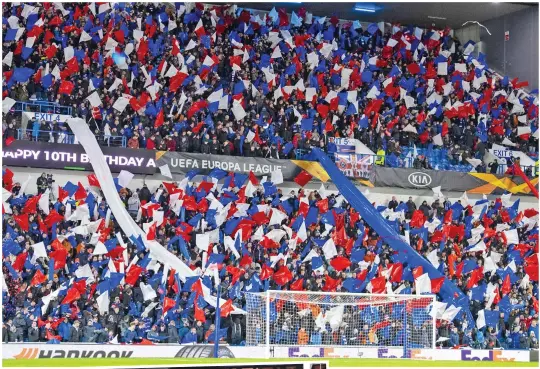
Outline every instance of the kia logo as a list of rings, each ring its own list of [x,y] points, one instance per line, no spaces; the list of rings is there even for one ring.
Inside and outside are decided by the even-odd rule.
[[[432,183],[432,179],[428,174],[420,172],[413,172],[415,173],[411,173],[408,177],[408,181],[413,185],[417,187],[424,187],[428,186]]]

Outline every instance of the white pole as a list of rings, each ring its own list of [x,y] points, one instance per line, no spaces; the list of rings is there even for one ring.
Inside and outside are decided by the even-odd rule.
[[[266,336],[265,340],[266,344],[266,358],[270,360],[270,290],[267,290],[265,295],[266,299]]]
[[[432,351],[431,356],[432,360],[435,360],[436,339],[436,315],[437,317],[436,311],[434,315],[433,313],[433,325],[432,336],[433,334],[432,343]],[[435,308],[436,296],[435,294],[432,298],[433,298],[432,306]]]

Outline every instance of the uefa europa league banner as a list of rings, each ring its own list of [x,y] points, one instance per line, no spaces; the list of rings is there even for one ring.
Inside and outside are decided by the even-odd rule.
[[[243,157],[214,155],[195,153],[171,152],[156,152],[156,163],[157,167],[167,164],[172,174],[185,174],[191,171],[196,171],[200,174],[204,175],[217,168],[230,172],[247,174],[251,171],[257,176],[270,176],[273,171],[281,170],[285,181],[292,179],[302,170],[290,160],[276,159],[269,159],[257,157]]]

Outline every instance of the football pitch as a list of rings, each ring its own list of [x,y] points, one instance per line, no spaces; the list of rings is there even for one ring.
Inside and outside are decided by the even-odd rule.
[[[231,364],[242,363],[264,362],[264,360],[258,359],[227,359],[199,358],[195,359],[177,358],[120,358],[116,359],[104,358],[97,359],[79,359],[75,360],[65,359],[34,359],[2,360],[3,367],[74,367],[127,366],[161,365],[178,364],[213,364],[215,363],[224,364],[229,361]],[[527,362],[458,361],[442,361],[420,360],[394,359],[374,359],[342,358],[331,359],[325,358],[291,358],[289,359],[274,359],[268,360],[268,362],[297,361],[323,361],[328,360],[331,368],[386,367],[497,367],[537,367],[539,363]]]

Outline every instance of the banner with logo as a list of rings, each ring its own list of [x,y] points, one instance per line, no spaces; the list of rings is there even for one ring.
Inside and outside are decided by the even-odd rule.
[[[2,345],[2,359],[12,359],[19,360],[61,358],[69,359],[86,358],[207,358],[211,358],[214,354],[214,345],[178,345],[168,344],[146,345],[108,344],[60,344],[54,345],[42,343],[33,344],[31,343],[11,343]],[[266,354],[265,347],[253,347],[239,346],[219,345],[218,350],[218,358],[264,358]]]
[[[378,359],[386,359],[405,358],[403,348],[395,347],[342,347],[336,346],[332,347],[328,346],[323,347],[313,346],[304,346],[302,347],[275,347],[271,350],[274,358],[298,358],[302,357],[321,358],[355,358]],[[504,362],[527,362],[531,361],[529,351],[523,350],[486,350],[464,349],[457,350],[451,349],[410,349],[410,359],[417,360],[436,360],[459,361],[481,361]]]
[[[3,161],[3,165],[9,166],[28,167],[50,169],[92,170],[88,156],[81,145],[75,144],[56,144],[18,140],[16,140],[8,146],[4,146],[2,151]],[[119,172],[122,170],[126,170],[134,174],[154,174],[156,171],[155,158],[155,152],[147,150],[140,150],[124,148],[110,147],[102,147],[103,152],[112,172]]]
[[[377,187],[394,187],[412,189],[429,189],[440,186],[442,191],[465,191],[476,194],[491,194],[498,195],[503,194],[508,191],[514,194],[525,195],[532,195],[531,191],[527,184],[518,176],[508,176],[483,173],[425,170],[399,168],[390,168],[375,166],[374,171],[374,185]],[[531,179],[531,182],[538,187],[538,177]]]
[[[168,164],[171,173],[182,174],[195,170],[200,174],[207,174],[215,168],[222,169],[229,172],[242,173],[249,173],[251,170],[256,176],[261,176],[265,175],[270,176],[273,171],[282,170],[284,180],[291,180],[301,171],[291,160],[261,158],[255,157],[241,157],[179,152],[157,152],[157,167]]]

